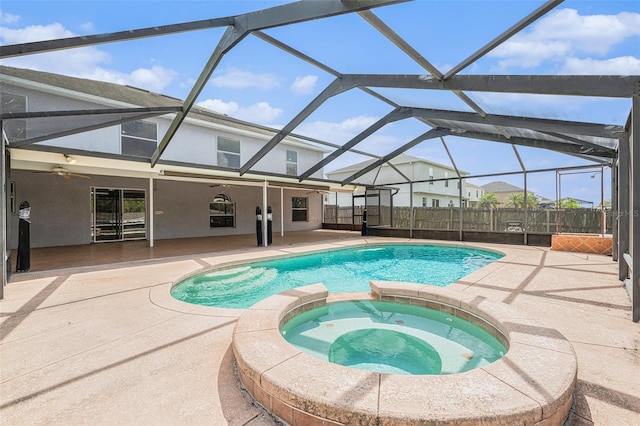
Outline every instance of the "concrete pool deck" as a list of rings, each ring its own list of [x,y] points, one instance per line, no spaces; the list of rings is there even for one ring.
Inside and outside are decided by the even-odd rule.
[[[172,282],[199,269],[226,262],[341,247],[373,241],[407,241],[397,239],[352,237],[333,239],[329,233],[324,241],[292,243],[268,248],[227,246],[230,250],[162,258],[13,275],[0,304],[1,321],[0,346],[0,424],[95,425],[270,425],[274,422],[254,405],[240,389],[232,366],[231,337],[235,322],[243,311],[190,305],[170,298],[169,291]],[[508,255],[450,286],[471,295],[484,296],[515,307],[562,333],[571,343],[578,358],[578,376],[572,425],[640,425],[640,325],[631,321],[629,297],[617,277],[617,264],[608,256],[551,251],[545,248],[476,243],[455,243],[498,250]]]

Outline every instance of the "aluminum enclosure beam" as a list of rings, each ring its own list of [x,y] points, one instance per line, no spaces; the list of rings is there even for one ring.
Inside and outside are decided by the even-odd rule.
[[[443,74],[408,43],[396,33],[372,12],[367,10],[365,11],[358,12],[359,15],[372,26],[386,37],[401,50],[427,71],[435,78],[439,80],[443,79]]]
[[[233,27],[228,27],[202,71],[196,82],[185,100],[182,109],[176,116],[170,125],[162,140],[151,157],[151,167],[154,167],[162,154],[184,120],[215,69],[225,53],[239,43],[248,34],[245,32],[239,32]]]
[[[631,277],[632,320],[635,322],[640,322],[640,96],[635,96],[632,101],[632,108],[630,132],[631,136],[629,142],[631,150],[630,178],[631,186],[631,203],[629,212],[632,222],[632,249],[629,254],[632,256]]]
[[[361,0],[357,2],[343,2],[336,0],[326,0],[321,2],[305,1],[282,5],[271,8],[236,16],[232,27],[228,27],[215,49],[183,104],[183,111],[176,116],[151,158],[151,167],[155,166],[158,160],[172,139],[223,56],[251,32],[321,18],[338,15],[384,5],[403,2],[408,0]],[[247,168],[243,167],[242,176],[253,164]]]
[[[572,170],[593,169],[600,166],[598,165],[584,165],[580,166],[574,166],[550,168],[527,170],[527,174],[536,173],[546,173],[558,171]],[[525,173],[521,170],[515,171],[472,175],[466,175],[462,177],[463,179],[486,178],[490,177],[507,176],[517,175]],[[413,183],[437,182],[451,180],[456,180],[459,178],[440,178],[436,179],[414,180]],[[401,185],[407,182],[393,182],[387,184],[388,186]]]
[[[572,143],[581,145],[585,147],[589,147],[593,148],[597,150],[607,150],[611,152],[615,152],[615,149],[605,147],[601,145],[587,141],[567,135],[555,132],[540,132],[556,138],[565,140]]]
[[[296,128],[301,123],[326,101],[330,98],[353,88],[354,86],[348,83],[345,84],[341,78],[337,78],[329,85],[286,125],[239,169],[240,175],[247,173],[253,166],[277,145],[281,141],[290,134],[292,130]]]
[[[542,132],[548,132],[567,133],[577,135],[594,136],[606,138],[617,139],[625,133],[624,127],[616,125],[579,122],[515,116],[497,115],[492,114],[485,117],[469,112],[454,111],[422,108],[414,108],[415,113],[414,117],[420,117],[428,119],[436,119],[465,122],[478,124],[497,125],[505,127],[522,128]]]
[[[345,185],[351,183],[352,181],[374,169],[382,164],[387,162],[416,145],[426,140],[445,136],[450,134],[449,129],[438,128],[434,128],[412,140],[368,166],[343,180],[340,184]]]
[[[125,123],[166,114],[166,112],[151,112],[144,114],[139,114],[127,117],[96,124],[54,133],[37,137],[30,138],[25,140],[16,141],[10,144],[10,148],[18,148],[34,144],[40,142],[90,131],[122,124]]]
[[[584,148],[580,145],[567,143],[562,143],[551,141],[527,138],[519,137],[514,136],[508,139],[496,134],[468,131],[458,132],[452,131],[451,134],[455,136],[464,137],[474,139],[484,140],[531,147],[540,148],[567,154],[584,154],[608,158],[613,158],[616,151],[604,149],[599,152],[592,152],[592,148],[588,148],[589,152],[585,152]]]
[[[233,25],[233,17],[218,18],[168,25],[151,27],[139,29],[93,35],[64,38],[60,39],[25,43],[3,46],[0,52],[0,58],[7,58],[68,49],[137,39],[153,37],[185,32],[201,30]]]
[[[440,90],[453,90],[488,92],[505,93],[538,94],[618,98],[629,98],[635,96],[640,96],[640,76],[606,76],[584,75],[470,75],[454,76],[442,82],[428,75],[402,74],[344,74],[343,79],[353,79],[356,86]]]
[[[399,35],[388,26],[371,11],[363,11],[358,14],[400,49],[435,78],[442,81],[444,77],[442,73]],[[458,90],[451,91],[455,95],[480,115],[485,118],[486,113],[482,108],[463,92]],[[504,130],[496,126],[497,131],[508,138],[509,136]]]
[[[142,114],[149,113],[169,113],[181,110],[181,106],[172,106],[170,107],[154,107],[132,108],[109,108],[93,109],[53,111],[42,111],[16,112],[0,113],[0,120],[42,118],[64,117],[73,116],[88,116],[97,115],[120,114],[125,114],[138,113]]]
[[[405,108],[402,108],[394,110],[373,124],[339,148],[308,169],[299,176],[299,181],[303,181],[314,173],[319,170],[362,141],[373,134],[380,129],[390,123],[407,118],[411,116],[411,109]]]
[[[6,58],[102,44],[194,31],[227,26],[233,26],[237,18],[246,17],[248,21],[255,24],[268,20],[273,20],[272,25],[262,26],[264,28],[329,16],[390,4],[403,2],[409,0],[365,0],[356,2],[325,1],[321,2],[297,2],[247,14],[195,21],[116,32],[66,38],[2,46],[0,53],[0,58]],[[307,16],[306,10],[322,15],[320,16]],[[292,20],[287,22],[282,22],[283,18]],[[352,3],[351,7],[342,3]],[[305,3],[303,8],[301,3]],[[314,8],[313,3],[317,3]]]
[[[494,39],[447,72],[443,79],[447,80],[476,61],[502,43],[511,37],[560,4],[564,0],[550,0]]]

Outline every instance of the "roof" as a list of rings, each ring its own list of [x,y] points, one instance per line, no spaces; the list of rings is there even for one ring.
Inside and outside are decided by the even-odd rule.
[[[494,181],[487,184],[481,186],[486,192],[501,193],[525,192],[523,188],[513,185],[503,181]]]
[[[11,67],[0,65],[0,74],[39,84],[68,90],[73,92],[85,94],[141,107],[155,108],[160,107],[182,107],[183,100],[131,86],[75,77],[41,71]],[[260,134],[270,137],[277,133],[277,130],[226,116],[200,106],[194,105],[187,116],[191,118]],[[327,152],[327,150],[300,140],[296,135],[291,135],[289,139],[313,149]],[[11,83],[5,79],[0,79],[0,86]]]
[[[450,166],[445,165],[419,157],[412,156],[405,154],[399,154],[399,155],[389,161],[389,162],[395,166],[412,163],[424,163],[456,172],[455,169]],[[358,171],[372,164],[378,160],[374,159],[368,160],[325,173],[329,176],[333,174]],[[462,175],[468,174],[468,172],[460,171]],[[383,166],[390,167],[386,164],[383,164]]]

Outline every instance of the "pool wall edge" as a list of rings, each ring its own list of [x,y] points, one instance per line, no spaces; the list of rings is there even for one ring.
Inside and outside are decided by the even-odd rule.
[[[402,376],[367,372],[325,362],[303,353],[284,340],[279,331],[280,325],[293,314],[336,299],[349,298],[349,293],[328,296],[322,283],[298,288],[293,296],[268,298],[248,309],[235,326],[232,346],[241,386],[265,409],[284,422],[291,425],[326,424],[358,424],[403,425],[432,423],[439,424],[539,424],[544,425],[561,424],[568,415],[576,382],[577,366],[575,354],[569,342],[558,332],[504,304],[450,289],[407,283],[372,281],[371,299],[390,300],[437,307],[442,311],[464,315],[494,329],[508,344],[509,350],[504,357],[491,364],[463,373],[445,376]],[[459,396],[453,403],[449,395]],[[356,299],[366,297],[360,293]]]

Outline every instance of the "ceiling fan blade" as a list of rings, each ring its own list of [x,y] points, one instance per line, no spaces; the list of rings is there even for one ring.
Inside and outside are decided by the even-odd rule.
[[[81,174],[73,173],[68,173],[67,175],[72,177],[76,177],[86,179],[91,179],[91,176]]]

